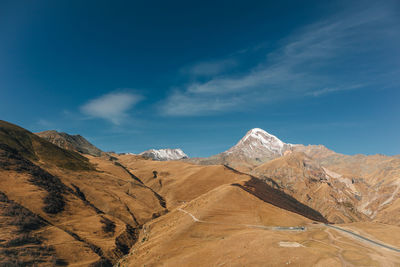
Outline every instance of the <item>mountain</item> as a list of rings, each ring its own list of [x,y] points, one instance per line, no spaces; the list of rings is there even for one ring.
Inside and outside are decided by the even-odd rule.
[[[62,149],[22,128],[13,124],[0,120],[0,148],[10,153],[31,161],[41,161],[63,168],[73,170],[89,170],[94,169],[93,167],[86,158],[75,152]]]
[[[118,155],[118,161],[139,176],[144,183],[165,197],[170,212],[146,223],[139,233],[139,242],[135,243],[130,254],[119,261],[120,266],[164,265],[169,266],[212,266],[216,265],[249,266],[285,266],[291,264],[298,266],[337,266],[366,265],[395,266],[400,264],[398,252],[382,249],[372,243],[365,242],[347,233],[336,230],[319,222],[326,220],[319,212],[279,189],[274,185],[254,176],[236,171],[226,166],[216,165],[207,166],[190,164],[180,161],[149,161],[133,155]],[[383,224],[367,220],[359,223],[350,223],[338,226],[378,241],[400,248],[400,242],[394,233],[400,233],[400,227],[393,225],[394,218],[391,224]],[[293,163],[299,171],[290,178],[295,179],[302,171],[303,160],[312,165],[308,169],[308,180],[300,180],[298,184],[308,182],[300,187],[299,192],[311,184],[313,179],[326,173],[304,155],[292,155],[296,159]],[[319,200],[324,207],[337,206],[330,197],[325,198],[327,184],[322,182],[312,189],[321,195]],[[345,218],[340,211],[332,207],[333,219],[335,214]],[[284,157],[290,158],[288,151]],[[279,164],[285,165],[286,159]],[[280,168],[278,163],[273,168]]]
[[[275,136],[263,130],[258,128],[254,128],[247,132],[245,136],[234,146],[225,152],[225,154],[233,154],[240,155],[247,158],[252,159],[257,159],[261,161],[264,159],[270,159],[282,156],[284,152],[291,148],[292,146],[291,144],[287,144],[283,142]]]
[[[198,166],[177,161],[150,161],[134,155],[127,155],[112,157],[91,157],[87,158],[76,152],[63,149],[18,126],[0,120],[0,228],[0,265],[11,266],[43,264],[47,266],[62,265],[97,266],[111,266],[129,253],[131,247],[138,242],[143,243],[147,240],[139,237],[141,230],[147,233],[146,222],[165,216],[169,209],[175,211],[174,217],[186,218],[185,214],[178,211],[183,201],[189,202],[199,197],[205,199],[217,197],[225,192],[217,190],[212,195],[206,194],[221,186],[236,194],[239,193],[241,201],[246,202],[250,199],[258,199],[249,188],[258,188],[248,175],[241,175],[223,166]],[[280,218],[298,224],[308,223],[312,220],[326,222],[322,215],[289,196],[262,183],[269,193],[264,200],[258,200],[267,212],[276,214],[276,220]],[[167,224],[174,223],[167,216]],[[160,194],[167,194],[165,198]]]
[[[187,159],[188,157],[182,150],[178,148],[179,149],[158,149],[160,150],[151,149],[138,154],[146,158],[149,158],[154,160],[163,161],[178,160],[183,159]]]
[[[222,164],[242,172],[250,174],[263,180],[270,185],[286,193],[319,212],[332,222],[337,223],[344,223],[360,221],[374,221],[399,225],[400,217],[400,158],[395,156],[391,157],[380,155],[358,155],[350,156],[337,153],[321,145],[314,145],[288,144],[283,142],[278,138],[260,129],[256,128],[247,132],[245,136],[234,146],[226,151],[208,158],[186,160],[193,163],[204,165]]]
[[[252,187],[256,191],[263,191],[268,194],[266,201],[275,206],[300,214],[313,220],[325,222],[327,221],[321,214],[300,203],[295,199],[284,193],[271,187],[260,180],[247,174],[239,173],[225,166],[220,165],[208,166],[202,166],[190,164],[179,161],[150,161],[141,159],[133,155],[119,155],[118,160],[125,166],[136,173],[142,180],[147,185],[162,195],[166,195],[166,200],[170,208],[181,206],[182,202],[188,202],[218,187],[227,185],[232,186],[239,187],[246,191],[248,187]],[[256,192],[249,191],[250,194],[256,194]],[[156,177],[153,172],[157,173]]]
[[[0,122],[0,266],[46,266],[67,265],[90,266],[110,266],[129,251],[130,247],[136,242],[138,230],[145,223],[155,217],[166,212],[165,203],[162,197],[141,182],[139,178],[128,171],[117,161],[99,157],[87,158],[76,152],[63,149],[20,127],[4,121]]]
[[[248,131],[246,134],[237,144],[226,151],[208,158],[198,158],[187,160],[190,162],[207,165],[220,164],[227,165],[243,171],[248,171],[262,163],[281,156],[287,151],[296,145],[285,143],[275,136],[259,128],[255,128]]]
[[[366,215],[369,219],[383,223],[387,223],[400,225],[400,158],[376,154],[378,155],[345,155],[337,153],[321,153],[323,154],[311,155],[310,157],[321,166],[329,172],[337,174],[335,179],[343,182],[347,184],[346,191],[351,192],[357,197],[358,201],[350,203],[354,206],[354,209]]]
[[[370,219],[365,214],[356,208],[361,202],[361,194],[357,187],[353,184],[351,179],[346,178],[341,175],[322,166],[302,152],[293,152],[289,151],[285,155],[262,164],[251,171],[251,174],[265,180],[265,182],[272,185],[297,199],[302,203],[307,205],[320,212],[330,221],[336,223],[347,223],[357,221],[365,221]]]
[[[37,133],[36,134],[40,137],[64,149],[78,152],[94,156],[101,156],[102,151],[93,145],[80,135],[70,135],[66,133],[62,132],[58,132],[54,130],[45,131]]]
[[[400,266],[398,233],[400,233],[398,188],[395,184],[399,177],[398,158],[379,155],[369,156],[360,155],[348,156],[335,153],[323,147],[295,146],[273,159],[253,167],[249,173],[240,172],[229,166],[217,165],[208,166],[191,164],[181,160],[167,161],[148,160],[141,156],[126,154],[113,154],[108,157],[95,157],[61,148],[16,125],[0,120],[0,266],[166,266],[211,266],[220,265],[261,266],[265,265],[280,266],[292,265],[303,266]],[[331,225],[332,220],[345,224]],[[365,214],[358,210],[363,205]]]

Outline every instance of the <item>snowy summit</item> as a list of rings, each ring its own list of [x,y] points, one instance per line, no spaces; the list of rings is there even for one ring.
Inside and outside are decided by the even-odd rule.
[[[139,154],[145,157],[150,158],[154,160],[165,161],[172,160],[176,160],[188,158],[188,157],[182,150],[178,148],[179,149],[161,149],[157,150],[153,149],[148,150],[141,153]]]
[[[234,146],[224,153],[243,153],[247,157],[252,158],[256,158],[270,156],[281,156],[285,151],[289,149],[292,145],[283,142],[275,136],[259,128],[254,128],[247,132],[245,136]]]

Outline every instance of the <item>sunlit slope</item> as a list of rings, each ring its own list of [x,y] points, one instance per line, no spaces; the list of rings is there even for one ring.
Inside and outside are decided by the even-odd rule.
[[[7,147],[19,153],[23,157],[32,160],[55,165],[66,169],[77,170],[90,170],[94,168],[89,164],[87,159],[79,154],[72,151],[62,149],[20,127],[10,123],[0,120],[0,143],[1,147]]]
[[[164,162],[145,160],[139,157],[130,155],[124,155],[118,157],[120,161],[139,177],[148,185],[165,197],[169,210],[194,199],[222,185],[232,185],[238,187],[242,190],[254,195],[265,201],[281,208],[289,210],[318,221],[325,221],[323,216],[290,196],[249,175],[241,173],[221,165],[201,166],[178,161]]]
[[[222,185],[182,205],[166,215],[146,224],[140,233],[139,240],[132,249],[130,254],[120,261],[121,266],[187,266],[195,264],[197,266],[285,266],[291,264],[298,266],[340,266],[346,265],[393,266],[400,263],[400,256],[395,253],[366,244],[328,228],[321,224],[313,224],[312,221],[300,215],[277,207],[268,203],[236,186],[228,185]]]
[[[0,189],[1,195],[0,224],[2,231],[0,254],[5,256],[0,258],[0,264],[17,264],[24,265],[36,262],[49,266],[56,263],[84,266],[92,264],[102,264],[102,266],[109,266],[123,256],[136,241],[138,230],[142,224],[166,212],[160,196],[131,176],[125,169],[111,161],[109,157],[99,158],[97,162],[90,163],[88,159],[77,153],[62,149],[17,126],[1,121],[0,128]],[[38,259],[38,251],[44,255]],[[32,250],[26,249],[32,246]]]

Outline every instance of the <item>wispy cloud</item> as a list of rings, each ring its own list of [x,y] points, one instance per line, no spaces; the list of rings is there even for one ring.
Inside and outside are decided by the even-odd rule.
[[[136,104],[143,98],[140,95],[126,92],[112,92],[89,101],[80,108],[81,112],[93,118],[99,118],[107,120],[114,124],[119,125],[128,116],[127,112]]]
[[[194,95],[190,93],[184,92],[176,91],[171,95],[170,95],[166,103],[161,107],[164,115],[173,116],[186,116],[207,115],[213,113],[218,112],[235,107],[241,100],[233,97],[227,98],[223,97],[219,98],[218,97],[210,98],[207,94],[203,97],[199,95]]]
[[[185,73],[195,76],[208,76],[220,74],[228,70],[237,65],[237,64],[236,60],[232,59],[222,59],[224,60],[205,61],[196,63],[188,67],[185,67],[182,71]]]
[[[180,90],[174,90],[165,101],[161,108],[163,114],[176,116],[201,115],[245,108],[251,105],[291,98],[306,97],[316,97],[336,92],[360,89],[373,85],[385,86],[372,78],[389,71],[385,61],[390,60],[390,53],[396,48],[388,43],[395,41],[399,44],[399,38],[395,34],[398,25],[390,6],[380,5],[361,9],[353,10],[307,26],[281,41],[281,45],[266,56],[267,60],[260,62],[257,66],[238,74],[232,75],[220,74],[216,66],[214,76],[205,82],[193,82]],[[200,70],[208,69],[203,65]]]
[[[330,87],[323,88],[319,90],[314,90],[308,93],[308,95],[310,95],[316,97],[331,93],[335,92],[344,91],[354,90],[362,88],[366,86],[367,85],[361,84],[353,84],[355,85],[348,86]]]

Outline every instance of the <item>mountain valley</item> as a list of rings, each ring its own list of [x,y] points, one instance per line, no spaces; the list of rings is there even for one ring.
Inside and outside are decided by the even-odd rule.
[[[307,146],[284,143],[274,136],[258,128],[252,130],[231,149],[215,156],[203,159],[188,159],[186,155],[175,160],[162,159],[144,155],[104,153],[79,136],[80,142],[66,134],[47,133],[43,138],[8,122],[0,121],[0,256],[0,265],[75,266],[187,266],[195,264],[199,266],[258,266],[262,265],[277,266],[396,266],[400,265],[400,243],[397,237],[400,232],[400,158],[380,155],[367,156],[361,155],[348,156],[336,153],[322,146]]]

